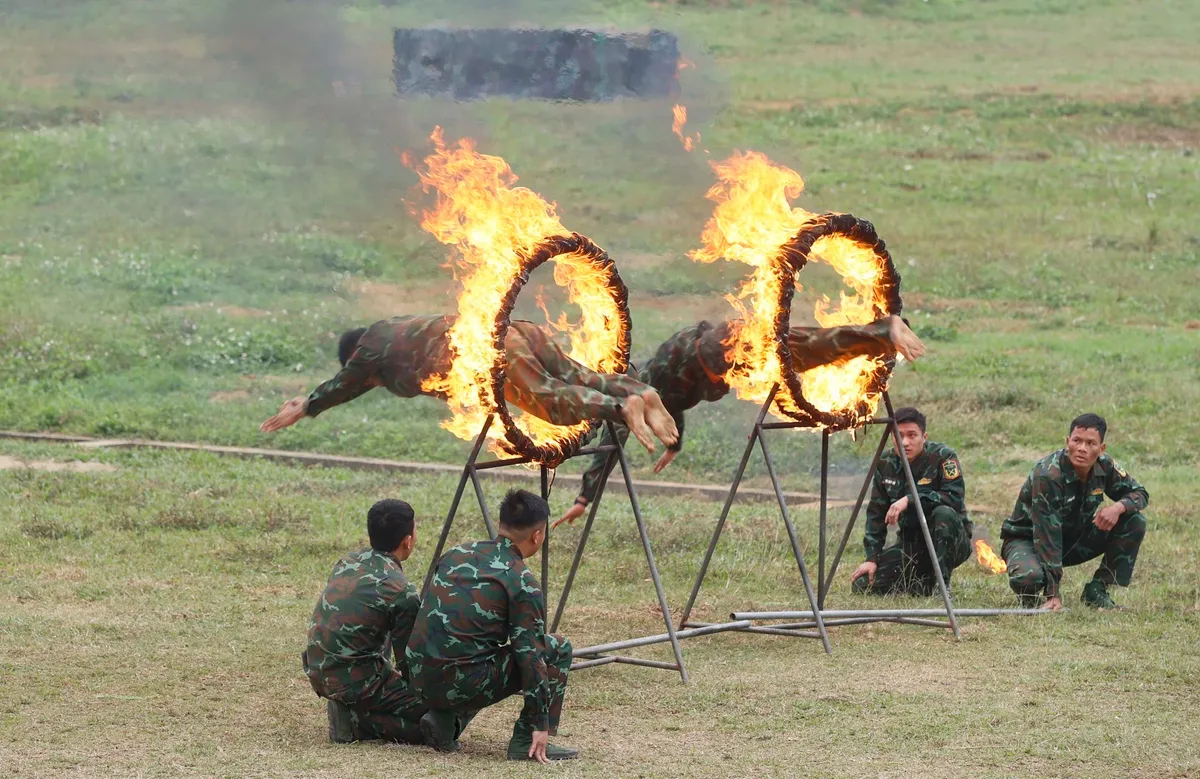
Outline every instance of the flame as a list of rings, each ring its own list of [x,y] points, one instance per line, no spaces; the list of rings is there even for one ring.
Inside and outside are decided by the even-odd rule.
[[[994,574],[1007,573],[1007,565],[1005,561],[997,555],[990,545],[982,539],[979,539],[974,542],[977,562],[988,571]]]
[[[548,237],[569,235],[555,214],[555,207],[528,188],[512,186],[518,179],[503,158],[479,153],[469,138],[447,147],[440,127],[430,136],[435,150],[426,157],[418,174],[425,192],[437,191],[436,204],[421,214],[421,226],[441,242],[455,248],[454,272],[463,286],[458,298],[458,317],[447,334],[453,359],[448,374],[427,377],[421,389],[444,394],[452,416],[441,425],[461,439],[472,440],[504,398],[494,396],[493,369],[504,361],[504,353],[496,348],[497,315],[507,294],[522,274],[524,261],[536,245]],[[601,373],[619,370],[623,341],[628,335],[621,330],[618,305],[605,285],[607,276],[579,253],[557,256],[554,277],[583,312],[578,324],[569,328],[571,358]],[[552,443],[588,428],[588,421],[569,427],[556,426],[525,413],[515,421],[537,444]],[[494,424],[489,430],[489,438],[500,439],[504,431]],[[500,443],[493,440],[492,451],[503,451]]]
[[[693,135],[683,133],[683,129],[687,121],[687,110],[685,106],[681,105],[673,105],[673,119],[672,130],[680,139],[686,152],[691,152],[695,147],[695,143],[700,141],[700,132]]]
[[[805,189],[802,177],[790,168],[775,164],[759,152],[736,152],[727,161],[711,163],[718,180],[706,196],[718,203],[702,234],[703,247],[688,254],[695,261],[710,262],[723,259],[745,263],[754,270],[735,295],[727,297],[742,320],[725,343],[731,366],[724,376],[738,397],[762,404],[782,375],[775,343],[780,294],[792,271],[782,260],[781,248],[818,215],[789,204]],[[826,298],[816,303],[813,315],[822,327],[850,324],[867,324],[877,319],[886,302],[878,284],[882,274],[872,249],[843,236],[833,235],[816,240],[808,260],[830,264],[855,294],[842,293],[836,307]],[[808,370],[801,375],[805,399],[824,412],[850,410],[865,400],[872,416],[880,396],[869,393],[871,375],[882,359],[862,356]],[[794,400],[780,388],[775,411],[797,412]]]

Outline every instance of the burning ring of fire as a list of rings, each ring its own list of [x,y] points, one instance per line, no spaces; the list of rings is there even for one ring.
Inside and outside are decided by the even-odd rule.
[[[775,326],[775,346],[780,366],[792,366],[792,358],[788,343],[792,300],[794,293],[796,276],[807,263],[813,253],[823,256],[840,252],[867,253],[872,260],[870,294],[873,319],[901,313],[900,277],[882,239],[878,237],[872,224],[848,214],[823,214],[804,225],[794,237],[782,246],[776,268],[779,279]],[[857,428],[873,416],[876,403],[872,402],[885,389],[895,363],[894,359],[874,360],[859,358],[864,362],[858,376],[853,378],[857,403],[846,407],[823,410],[806,399],[801,377],[788,367],[783,367],[779,395],[775,405],[778,410],[796,421],[833,430]]]
[[[573,269],[576,283],[588,283],[592,296],[602,292],[612,303],[617,319],[616,338],[610,341],[609,353],[600,356],[599,365],[587,366],[611,373],[624,373],[629,364],[631,320],[628,305],[628,291],[608,254],[586,237],[574,233],[568,236],[555,236],[543,240],[521,259],[521,268],[496,311],[493,346],[499,358],[492,370],[491,391],[495,414],[503,424],[505,440],[501,445],[505,451],[553,467],[572,455],[593,430],[594,420],[567,427],[552,425],[541,420],[522,419],[525,425],[519,426],[505,403],[506,368],[503,358],[511,314],[517,298],[532,272],[548,260],[568,263]],[[575,284],[568,284],[569,298],[576,303]],[[533,432],[541,441],[534,441]]]

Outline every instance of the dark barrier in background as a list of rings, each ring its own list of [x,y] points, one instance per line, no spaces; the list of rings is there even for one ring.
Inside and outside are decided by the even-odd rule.
[[[653,98],[675,95],[677,88],[678,41],[673,34],[662,31],[612,34],[587,30],[501,29],[396,29],[394,34],[394,72],[398,94],[440,96],[462,101],[496,96],[589,102],[609,101],[618,98]]]

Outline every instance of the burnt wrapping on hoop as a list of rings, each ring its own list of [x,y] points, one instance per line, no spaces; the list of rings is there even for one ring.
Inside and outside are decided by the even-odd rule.
[[[505,341],[510,325],[511,314],[518,297],[533,271],[547,261],[565,255],[577,254],[586,258],[593,267],[602,271],[607,288],[618,309],[620,340],[620,352],[613,372],[624,373],[629,364],[631,320],[628,305],[628,291],[617,271],[615,264],[605,251],[584,236],[574,233],[568,236],[555,236],[544,239],[522,258],[521,269],[497,310],[494,347],[499,354],[505,354]],[[508,452],[554,468],[573,455],[592,432],[596,422],[591,420],[587,429],[540,445],[517,427],[504,399],[506,364],[502,359],[492,368],[492,388],[496,415],[504,427],[503,448]]]
[[[872,251],[883,275],[876,289],[885,301],[885,309],[874,306],[876,319],[901,313],[900,277],[882,239],[878,237],[872,224],[848,214],[827,213],[807,224],[781,248],[781,262],[774,264],[780,279],[780,290],[775,327],[775,346],[783,374],[779,393],[790,399],[795,408],[789,409],[777,399],[775,405],[781,414],[807,425],[835,430],[853,429],[862,425],[872,414],[865,400],[853,407],[836,412],[826,412],[815,407],[804,397],[801,377],[791,369],[792,357],[788,343],[792,301],[795,288],[795,276],[807,263],[814,243],[823,237],[841,235]],[[894,358],[889,358],[875,368],[869,379],[867,394],[876,395],[885,390],[895,362]]]

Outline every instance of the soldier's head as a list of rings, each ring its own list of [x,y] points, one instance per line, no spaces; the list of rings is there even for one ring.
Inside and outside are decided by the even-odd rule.
[[[1107,427],[1106,421],[1099,415],[1092,413],[1085,413],[1075,418],[1070,424],[1066,444],[1069,459],[1077,472],[1081,474],[1088,473],[1106,449],[1105,438]]]
[[[525,490],[512,489],[505,496],[500,504],[499,517],[499,535],[511,538],[523,557],[529,557],[537,553],[545,539],[546,527],[549,517],[549,507],[546,501],[539,496]]]
[[[385,499],[377,502],[368,510],[367,527],[371,547],[377,551],[393,555],[400,561],[406,560],[412,553],[415,540],[415,521],[413,508],[405,501],[393,499]]]
[[[895,411],[894,416],[899,432],[904,455],[910,462],[915,460],[923,451],[927,441],[926,426],[926,418],[920,411],[913,407],[903,407]]]
[[[367,328],[363,327],[347,331],[341,335],[338,347],[338,358],[341,365],[345,366],[353,354],[362,335],[366,332]]]

